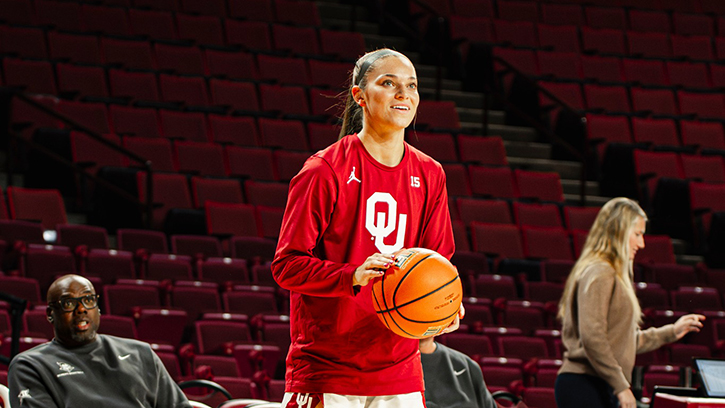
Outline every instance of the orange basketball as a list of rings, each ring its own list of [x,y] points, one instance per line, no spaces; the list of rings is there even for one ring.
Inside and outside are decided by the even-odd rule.
[[[374,280],[372,284],[372,301],[378,316],[386,327],[402,337],[419,339],[436,335],[451,324],[457,315],[462,299],[462,285],[456,268],[444,257],[432,250],[420,248],[411,248],[398,251],[394,263],[383,276]]]

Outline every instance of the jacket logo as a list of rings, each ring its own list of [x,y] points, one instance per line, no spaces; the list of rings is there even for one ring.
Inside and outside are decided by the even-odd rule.
[[[19,402],[20,400],[20,405],[22,406],[24,399],[28,398],[32,398],[30,394],[29,389],[23,389],[25,390],[21,390],[18,396]]]
[[[59,362],[55,363],[59,366],[59,371],[63,371],[55,376],[58,378],[70,375],[77,375],[84,374],[84,372],[82,371],[75,371],[74,372],[75,368],[69,364],[61,362]]]

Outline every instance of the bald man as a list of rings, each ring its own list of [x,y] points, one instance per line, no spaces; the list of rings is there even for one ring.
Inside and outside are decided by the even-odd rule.
[[[148,344],[135,340],[97,334],[100,321],[99,297],[90,281],[79,275],[66,275],[57,279],[50,287],[47,294],[47,318],[54,328],[54,340],[19,354],[11,361],[8,376],[11,406],[18,408],[104,407],[191,408],[190,403],[168,373],[159,359]]]

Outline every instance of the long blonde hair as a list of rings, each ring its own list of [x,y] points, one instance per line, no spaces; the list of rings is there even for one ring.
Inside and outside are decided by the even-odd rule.
[[[632,304],[637,321],[641,323],[642,312],[634,289],[632,263],[629,257],[632,249],[629,244],[629,238],[632,230],[639,219],[647,220],[646,214],[636,202],[628,198],[620,197],[610,200],[601,208],[589,232],[580,256],[569,275],[567,279],[562,297],[559,303],[558,317],[563,321],[567,308],[571,306],[575,291],[576,284],[585,269],[593,264],[605,262],[613,267],[617,277],[624,286],[627,294]]]

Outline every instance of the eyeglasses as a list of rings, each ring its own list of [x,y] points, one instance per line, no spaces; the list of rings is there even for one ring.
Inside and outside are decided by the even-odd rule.
[[[95,294],[72,298],[63,298],[57,301],[47,303],[50,306],[55,306],[59,307],[62,311],[67,312],[71,312],[75,311],[80,301],[85,309],[93,309],[97,307],[98,303],[98,299],[100,295]]]

